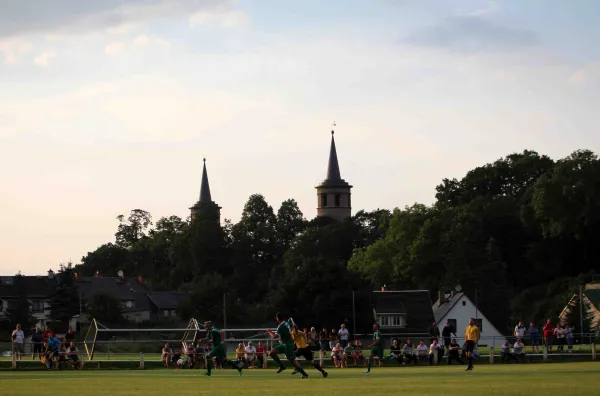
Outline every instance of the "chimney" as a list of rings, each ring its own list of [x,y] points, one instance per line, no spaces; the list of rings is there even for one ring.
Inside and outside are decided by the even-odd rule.
[[[54,273],[52,269],[49,269],[47,275],[49,279],[50,277],[50,279],[54,278]]]
[[[381,291],[384,292],[386,291],[386,285],[384,285],[381,287]]]
[[[143,277],[140,274],[137,278],[137,281],[139,285],[144,285]]]
[[[96,278],[100,278],[101,276],[99,272],[100,271],[96,271],[95,275],[93,276]]]

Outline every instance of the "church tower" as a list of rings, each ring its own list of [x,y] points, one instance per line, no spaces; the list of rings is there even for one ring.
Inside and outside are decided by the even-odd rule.
[[[207,217],[212,217],[220,225],[220,211],[221,207],[217,205],[213,200],[212,202],[206,167],[206,160],[203,159],[204,164],[203,165],[202,179],[201,184],[199,201],[195,205],[190,208],[192,221],[200,216]]]
[[[330,217],[338,220],[342,220],[351,216],[351,190],[352,186],[341,177],[338,161],[334,138],[334,132],[332,129],[331,134],[332,134],[327,174],[326,178],[321,184],[316,187],[318,200],[317,217]]]

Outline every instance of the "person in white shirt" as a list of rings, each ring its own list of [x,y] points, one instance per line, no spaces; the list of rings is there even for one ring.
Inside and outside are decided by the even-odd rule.
[[[419,360],[426,360],[427,358],[428,352],[428,348],[425,343],[424,340],[420,340],[419,345],[417,345],[416,349]]]
[[[337,343],[332,349],[332,358],[334,362],[334,367],[338,368],[342,367],[341,363],[342,363],[343,348],[342,348],[340,343]]]
[[[524,347],[524,345],[521,339],[519,338],[518,338],[513,346],[513,348],[512,353],[514,357],[516,363],[520,359],[524,361],[525,357],[525,355],[523,351]]]
[[[24,352],[24,333],[21,329],[21,325],[17,323],[16,328],[12,333],[13,352],[14,350],[16,360],[22,360],[22,355]]]
[[[338,335],[342,348],[346,348],[348,344],[349,340],[349,331],[345,328],[345,324],[342,324],[340,330],[338,331]]]
[[[523,321],[521,321],[515,326],[514,331],[514,335],[515,337],[523,339],[525,337],[526,327]]]
[[[433,338],[431,346],[430,344],[429,355],[429,364],[433,366],[434,358],[435,354],[437,354],[437,361],[439,365],[442,356],[441,352],[443,351],[443,347],[439,345],[436,338]]]
[[[245,356],[249,366],[254,368],[255,364],[256,352],[256,347],[252,346],[252,341],[249,341],[246,347],[245,348]]]

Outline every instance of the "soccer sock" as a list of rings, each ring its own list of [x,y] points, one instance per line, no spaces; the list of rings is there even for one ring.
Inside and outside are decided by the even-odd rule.
[[[318,370],[318,371],[322,373],[324,372],[323,368],[321,368],[321,366],[316,362],[317,361],[313,362],[313,367]]]
[[[240,368],[237,362],[236,362],[232,360],[229,360],[227,361],[233,368],[238,369]]]
[[[210,375],[212,368],[212,360],[213,359],[207,358],[206,365],[207,373]]]
[[[368,361],[367,367],[367,371],[371,372],[370,371],[372,366],[372,361],[370,358]]]
[[[472,366],[473,359],[470,355],[468,358],[469,367],[470,366]]]
[[[273,355],[272,358],[275,362],[275,363],[279,365],[279,367],[283,367],[283,365],[279,357],[277,356],[279,355]]]

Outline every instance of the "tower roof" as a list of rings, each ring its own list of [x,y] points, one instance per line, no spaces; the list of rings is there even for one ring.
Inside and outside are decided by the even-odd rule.
[[[199,203],[208,203],[212,202],[209,184],[207,175],[206,164],[206,159],[203,159],[203,168],[201,186],[200,192]]]
[[[331,134],[331,141],[329,158],[328,163],[327,175],[325,180],[321,183],[319,187],[329,186],[332,187],[351,187],[341,176],[337,154],[334,137],[334,132],[332,129]]]

